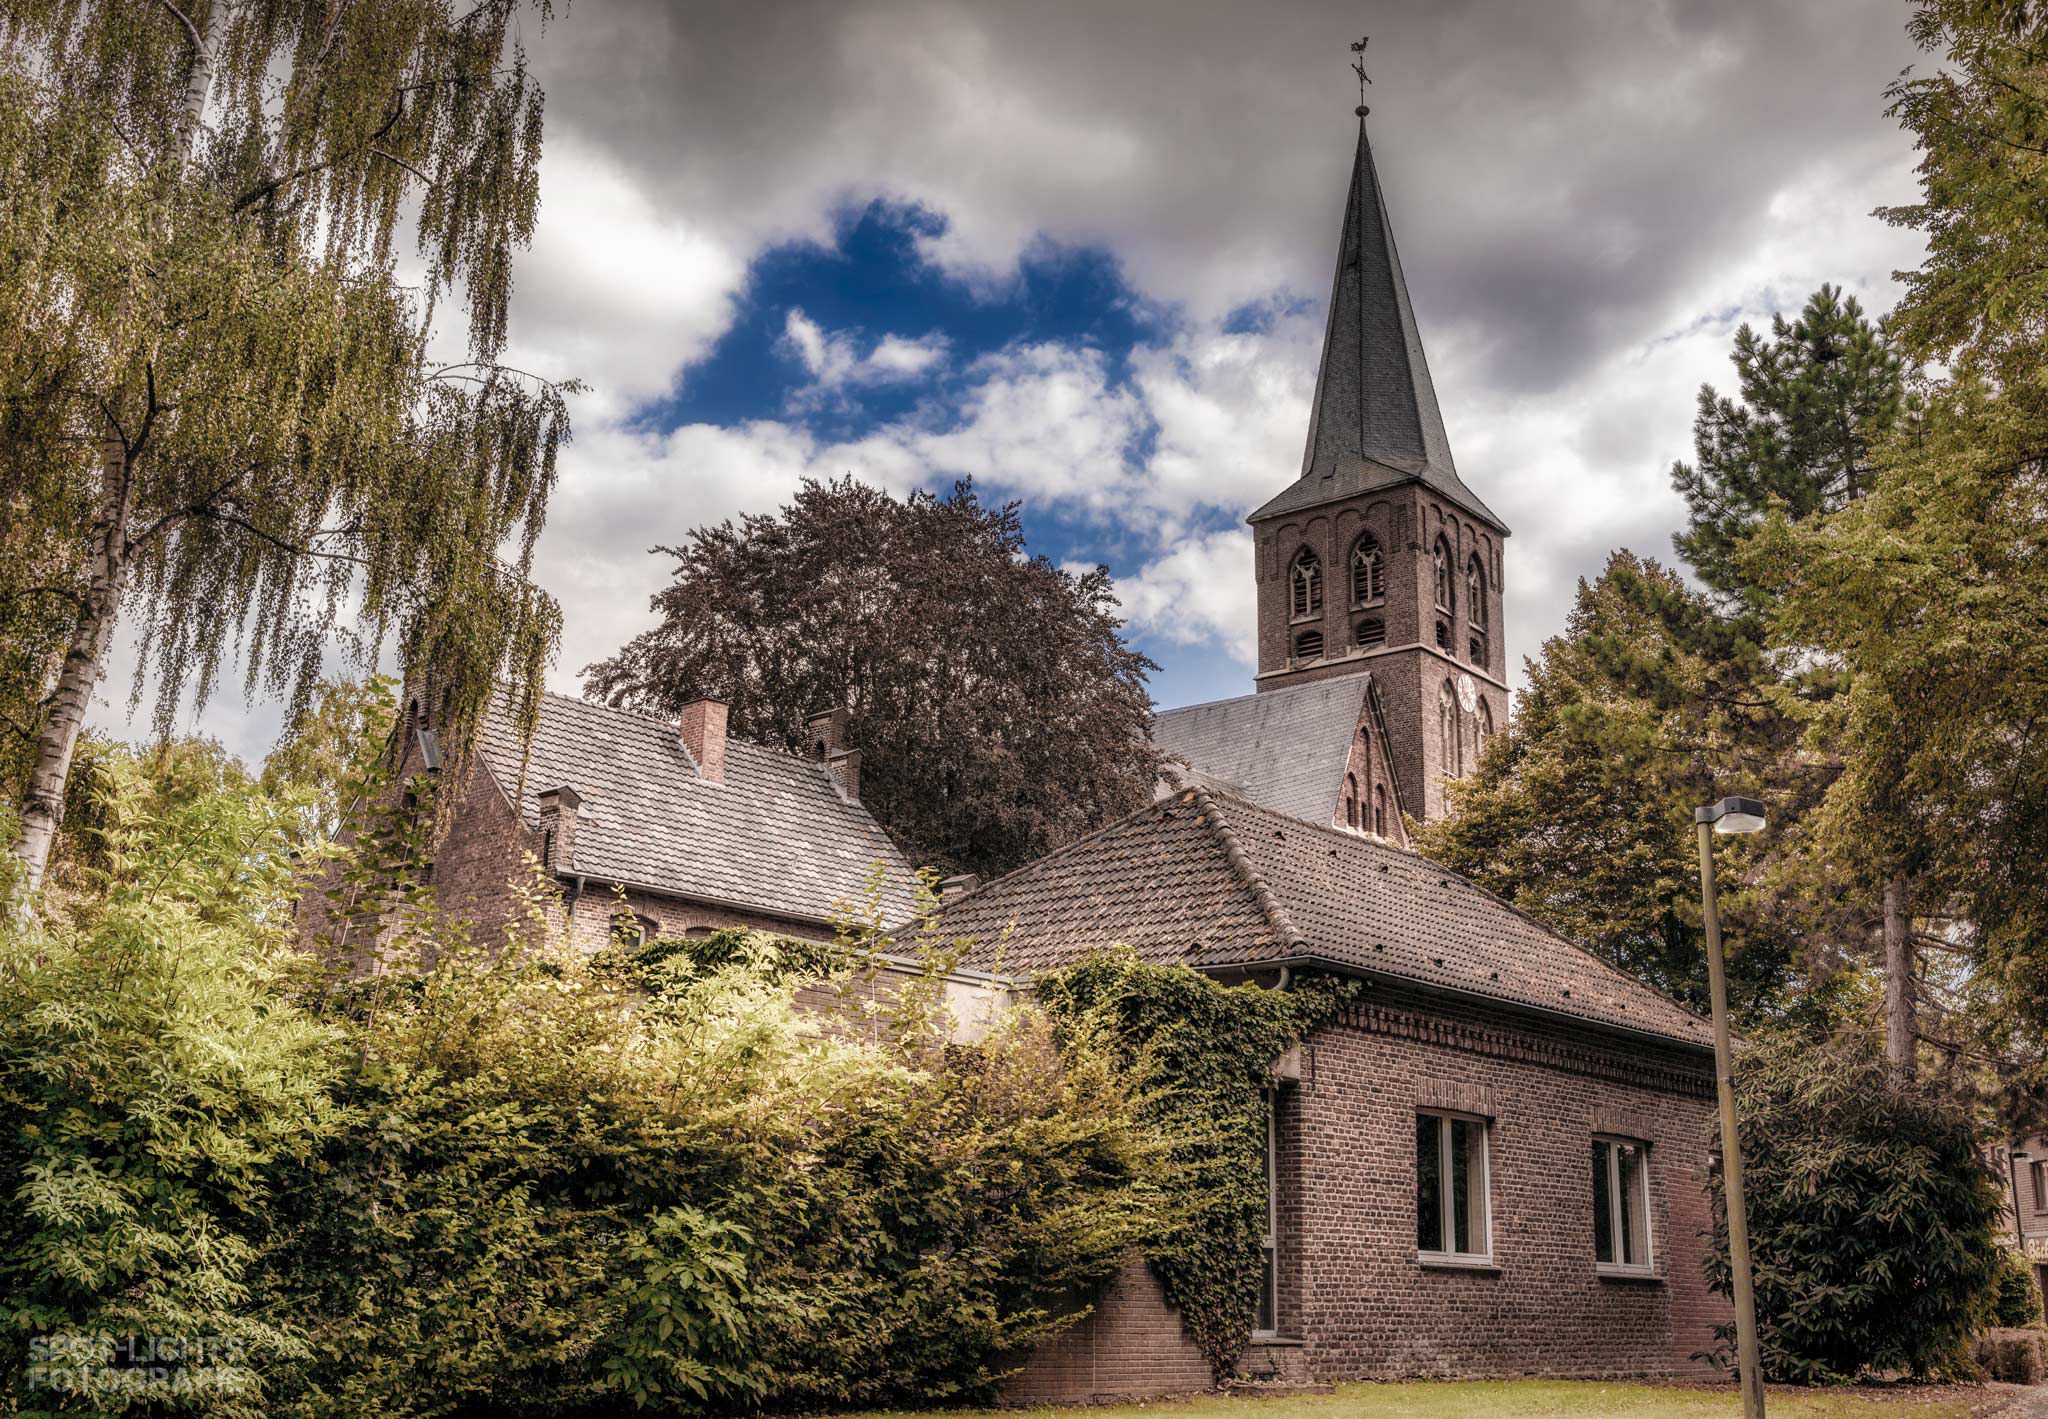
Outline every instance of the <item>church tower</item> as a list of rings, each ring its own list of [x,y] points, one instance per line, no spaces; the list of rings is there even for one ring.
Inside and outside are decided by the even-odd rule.
[[[1444,782],[1471,770],[1484,737],[1507,729],[1502,550],[1508,529],[1457,475],[1359,108],[1358,140],[1340,236],[1325,338],[1300,477],[1251,515],[1257,577],[1259,692],[1369,671],[1385,716],[1388,757],[1408,811],[1432,820],[1445,812]]]

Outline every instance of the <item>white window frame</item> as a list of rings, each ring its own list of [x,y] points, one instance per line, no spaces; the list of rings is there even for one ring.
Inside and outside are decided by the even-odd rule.
[[[1491,1185],[1491,1120],[1483,1116],[1432,1108],[1417,1108],[1416,1117],[1433,1117],[1442,1121],[1438,1137],[1440,1190],[1439,1201],[1441,1236],[1453,1247],[1455,1243],[1452,1125],[1457,1121],[1475,1125],[1478,1133],[1478,1194],[1480,1203],[1482,1251],[1426,1250],[1417,1245],[1417,1261],[1430,1266],[1493,1267]],[[1419,1172],[1415,1183],[1420,1190]]]
[[[1618,1258],[1621,1250],[1622,1222],[1626,1203],[1621,1187],[1618,1145],[1637,1148],[1641,1160],[1638,1175],[1641,1194],[1643,1227],[1642,1246],[1643,1260],[1635,1263],[1599,1260],[1596,1243],[1594,1254],[1596,1272],[1605,1275],[1639,1277],[1655,1274],[1656,1253],[1650,1180],[1650,1146],[1646,1140],[1609,1134],[1594,1134],[1591,1141],[1596,1146],[1604,1145],[1607,1173],[1610,1240]]]
[[[1270,1340],[1280,1334],[1277,1201],[1279,1176],[1277,1142],[1278,1090],[1268,1090],[1264,1165],[1266,1201],[1266,1224],[1262,1242],[1262,1303],[1273,1322],[1271,1327],[1253,1329],[1253,1337]]]

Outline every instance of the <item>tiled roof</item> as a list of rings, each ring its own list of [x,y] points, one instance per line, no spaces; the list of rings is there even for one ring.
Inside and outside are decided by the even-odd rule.
[[[1366,133],[1361,120],[1301,477],[1250,516],[1255,521],[1383,486],[1418,480],[1504,531],[1506,527],[1459,477],[1452,456]]]
[[[551,693],[545,697],[523,775],[522,816],[530,826],[538,821],[538,794],[568,785],[581,797],[571,871],[595,880],[616,881],[675,896],[735,904],[772,915],[826,921],[840,903],[864,903],[869,875],[878,862],[886,868],[883,919],[898,920],[912,912],[912,867],[862,806],[845,798],[822,764],[737,739],[727,740],[723,783],[701,780],[672,722]],[[496,711],[487,717],[477,739],[480,758],[509,796],[522,782],[520,736],[507,716]]]
[[[1712,1036],[1705,1021],[1469,882],[1419,856],[1358,834],[1311,824],[1226,794],[1188,788],[946,906],[941,919],[946,935],[976,938],[965,964],[1022,976],[1051,969],[1112,945],[1128,945],[1146,959],[1204,968],[1310,961],[1707,1048]]]
[[[1362,715],[1371,674],[1362,672],[1155,714],[1153,740],[1160,750],[1181,757],[1204,785],[1224,790],[1283,813],[1318,823],[1332,822],[1338,805],[1351,740]]]

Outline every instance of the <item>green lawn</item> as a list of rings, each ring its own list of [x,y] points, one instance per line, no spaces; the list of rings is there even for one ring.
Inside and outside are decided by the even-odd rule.
[[[1334,1394],[1280,1399],[1254,1399],[1215,1396],[1098,1408],[995,1411],[1000,1418],[1038,1416],[1042,1419],[1307,1419],[1579,1419],[1625,1416],[1629,1419],[1718,1419],[1741,1414],[1736,1392],[1588,1382],[1523,1381],[1343,1385]],[[1772,1419],[1964,1419],[1997,1401],[2000,1391],[1973,1387],[1930,1386],[1829,1391],[1771,1390],[1766,1408]],[[852,1419],[990,1419],[990,1411],[949,1411],[943,1415],[867,1414]]]

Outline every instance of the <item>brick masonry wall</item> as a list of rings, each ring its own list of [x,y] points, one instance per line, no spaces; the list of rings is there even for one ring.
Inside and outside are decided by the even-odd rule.
[[[1730,1312],[1705,1286],[1706,1166],[1713,1135],[1710,1063],[1703,1057],[1375,986],[1346,1018],[1320,1029],[1303,1048],[1302,1078],[1278,1091],[1279,1333],[1289,1344],[1255,1344],[1240,1369],[1328,1381],[1425,1377],[1705,1378],[1715,1372],[1692,1357],[1713,1346],[1712,1331]],[[1004,1395],[1011,1402],[1069,1402],[1206,1389],[1210,1378],[1141,1268],[1127,1267],[1099,1310],[1032,1358]],[[1492,1270],[1429,1269],[1416,1260],[1415,1112],[1421,1107],[1450,1108],[1489,1119]],[[1590,1140],[1598,1132],[1649,1143],[1654,1272],[1648,1279],[1606,1279],[1594,1270]]]
[[[1280,1321],[1305,1339],[1310,1370],[1322,1380],[1420,1376],[1689,1377],[1711,1372],[1692,1356],[1713,1346],[1711,1330],[1728,1312],[1705,1284],[1706,1165],[1713,1136],[1710,1064],[1702,1057],[1649,1045],[1605,1044],[1590,1032],[1529,1024],[1514,1018],[1375,989],[1347,1019],[1319,1030],[1309,1043],[1294,1108],[1302,1193],[1298,1231],[1281,1235],[1283,1269],[1297,1270],[1298,1309]],[[1452,1108],[1488,1119],[1493,1270],[1434,1269],[1416,1260],[1415,1114],[1422,1107]],[[1596,1132],[1638,1139],[1649,1144],[1654,1275],[1643,1280],[1603,1278],[1594,1266],[1590,1146]]]
[[[1212,1371],[1201,1351],[1183,1335],[1178,1312],[1167,1305],[1160,1285],[1147,1263],[1135,1256],[1127,1260],[1088,1316],[1036,1351],[1003,1387],[1002,1401],[1014,1405],[1139,1399],[1198,1391],[1212,1385]]]
[[[1443,777],[1452,770],[1438,727],[1438,695],[1443,681],[1470,673],[1499,733],[1508,729],[1503,539],[1491,529],[1417,486],[1279,517],[1255,528],[1255,573],[1257,580],[1259,689],[1269,689],[1371,669],[1381,684],[1394,761],[1410,813],[1427,820],[1443,816]],[[1384,602],[1361,612],[1349,606],[1347,577],[1350,549],[1361,532],[1370,530],[1379,542],[1387,566]],[[1325,609],[1319,617],[1292,618],[1289,575],[1295,554],[1304,546],[1314,549],[1325,565]],[[1433,551],[1440,536],[1449,547],[1457,591],[1449,656],[1436,650]],[[1485,662],[1469,664],[1469,641],[1475,626],[1466,589],[1466,566],[1476,556],[1486,581]],[[1290,670],[1289,659],[1296,634],[1311,627],[1324,633],[1326,659]],[[1373,651],[1354,647],[1356,622],[1367,614],[1384,620],[1387,644]],[[1475,756],[1468,743],[1465,755],[1468,770]]]

